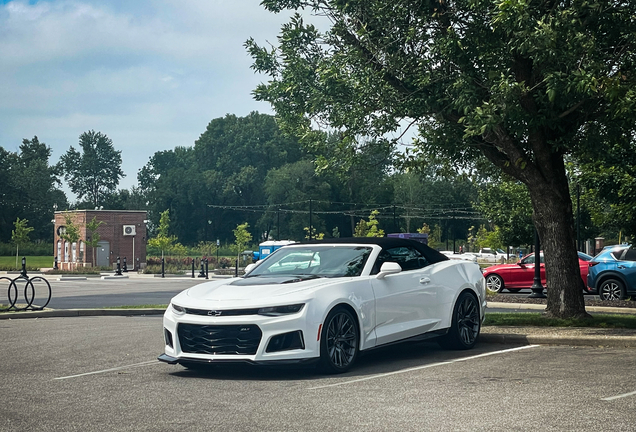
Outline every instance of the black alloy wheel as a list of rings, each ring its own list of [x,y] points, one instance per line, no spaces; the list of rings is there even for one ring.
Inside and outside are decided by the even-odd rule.
[[[454,307],[451,326],[448,333],[439,340],[441,346],[449,349],[464,350],[472,348],[476,343],[480,331],[481,325],[480,311],[478,301],[474,294],[467,292],[463,292],[459,297]]]
[[[348,310],[342,307],[336,307],[328,315],[323,326],[321,333],[321,346],[320,353],[322,370],[328,373],[343,373],[350,369],[354,363],[358,354],[359,338],[359,331],[353,314]]]
[[[606,300],[610,301],[621,300],[625,298],[625,289],[624,285],[620,280],[616,279],[607,279],[600,284],[599,291],[599,296],[601,300]]]
[[[486,277],[486,288],[491,292],[495,293],[499,293],[503,291],[505,286],[503,279],[499,275],[491,274]]]

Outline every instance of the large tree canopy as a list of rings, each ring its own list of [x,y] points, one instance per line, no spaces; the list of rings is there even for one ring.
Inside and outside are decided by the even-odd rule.
[[[120,151],[115,150],[111,139],[103,133],[91,130],[80,135],[79,140],[80,152],[72,146],[60,159],[60,167],[63,172],[71,190],[76,194],[80,200],[86,198],[95,206],[102,204],[105,196],[114,192],[124,174],[121,168],[122,160]]]
[[[18,153],[9,152],[0,147],[0,184],[2,188],[0,192],[0,241],[8,241],[11,234],[11,229],[16,218],[27,219],[34,229],[31,239],[38,241],[53,241],[53,230],[50,222],[56,205],[60,210],[69,206],[64,192],[60,190],[55,167],[48,165],[52,150],[44,143],[39,141],[38,137],[34,136],[32,140],[24,139],[20,145]]]
[[[636,51],[636,1],[605,0],[263,0],[263,6],[274,12],[289,9],[305,9],[327,17],[331,25],[324,34],[297,15],[282,28],[278,47],[260,47],[252,40],[247,42],[256,70],[269,75],[269,82],[256,88],[256,99],[270,101],[286,130],[308,141],[317,136],[311,129],[325,124],[342,132],[343,141],[362,135],[379,136],[396,129],[404,120],[420,127],[419,151],[443,155],[468,168],[481,156],[527,187],[533,204],[533,219],[546,255],[548,295],[547,313],[557,317],[586,316],[577,261],[572,210],[563,156],[583,151],[589,146],[618,141],[617,137],[632,134],[636,117],[634,62]]]

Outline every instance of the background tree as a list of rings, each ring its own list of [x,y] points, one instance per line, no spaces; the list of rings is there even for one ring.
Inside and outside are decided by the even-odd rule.
[[[264,190],[267,173],[288,163],[294,163],[306,156],[297,141],[282,134],[272,116],[254,112],[245,117],[230,115],[212,120],[192,147],[178,147],[170,151],[157,152],[138,174],[140,189],[150,203],[149,212],[150,220],[158,221],[160,209],[170,208],[173,221],[173,231],[184,244],[194,244],[216,238],[231,241],[236,219],[245,220],[250,226],[267,229],[267,221],[263,224],[258,223],[261,213],[232,210],[222,207],[229,206],[263,205],[267,202]],[[212,203],[215,207],[206,206]]]
[[[315,230],[323,232],[326,230],[326,223],[324,218],[315,213],[328,210],[324,199],[332,196],[333,190],[325,176],[316,172],[316,166],[312,161],[304,160],[300,161],[283,165],[279,168],[274,168],[269,171],[265,179],[264,189],[267,199],[267,203],[271,205],[280,204],[287,204],[279,211],[279,207],[272,207],[272,211],[264,214],[257,223],[263,232],[271,231],[267,227],[274,227],[272,235],[278,239],[288,238],[295,239],[302,239],[308,223],[309,200],[313,198],[312,207],[313,214],[312,225]],[[322,200],[315,200],[318,196]]]
[[[177,237],[169,234],[170,224],[169,208],[161,213],[161,215],[158,227],[158,232],[156,236],[148,240],[148,245],[161,250],[161,256],[163,260],[165,252],[170,251],[174,246],[177,241]]]
[[[376,218],[379,213],[377,210],[373,210],[369,216],[368,221],[361,219],[356,226],[354,233],[354,237],[384,237],[385,233],[384,230],[380,229],[378,220]]]
[[[28,219],[34,229],[31,236],[34,241],[46,241],[51,242],[53,238],[53,230],[50,222],[55,204],[60,208],[68,208],[68,203],[64,192],[59,189],[60,184],[58,180],[56,168],[49,164],[51,149],[35,136],[30,140],[24,139],[17,153],[10,152],[0,147],[0,183],[2,187],[0,191],[0,242],[6,242],[10,240],[12,225],[16,218]]]
[[[115,191],[120,179],[125,176],[121,168],[121,152],[114,149],[112,140],[104,134],[91,130],[80,135],[79,140],[80,152],[72,146],[60,159],[59,166],[72,192],[76,194],[80,200],[87,198],[92,205],[97,206],[102,205],[105,196]]]
[[[85,245],[92,247],[92,260],[93,266],[96,266],[96,249],[98,245],[101,238],[98,232],[99,227],[105,222],[103,221],[97,221],[96,217],[93,217],[91,221],[86,224],[87,238],[85,241]]]
[[[636,121],[636,77],[633,73],[636,48],[636,3],[614,0],[564,2],[544,1],[460,1],[442,0],[426,2],[407,0],[310,0],[306,1],[266,0],[262,4],[272,12],[305,7],[328,18],[333,25],[323,34],[296,15],[282,29],[278,48],[261,48],[252,40],[247,42],[256,70],[269,75],[270,81],[254,90],[257,99],[271,102],[285,130],[309,141],[321,138],[311,130],[312,124],[327,124],[352,142],[358,136],[381,136],[396,129],[401,122],[418,126],[421,138],[417,145],[422,155],[436,154],[454,161],[456,167],[472,168],[476,159],[485,158],[500,170],[527,186],[533,204],[533,219],[545,251],[548,291],[547,315],[562,317],[587,316],[580,288],[572,211],[564,155],[576,155],[591,145],[613,145],[621,135],[633,138]]]
[[[12,243],[16,246],[16,268],[18,268],[18,262],[19,250],[20,246],[27,244],[29,241],[29,235],[34,229],[28,226],[28,220],[24,219],[17,218],[14,224],[15,228],[11,234],[11,239]]]
[[[237,254],[236,262],[236,266],[238,269],[240,255],[245,249],[245,248],[249,243],[252,239],[252,235],[248,232],[249,224],[247,223],[237,225],[233,232],[235,239],[233,247]]]
[[[311,231],[309,227],[304,227],[305,236],[304,239],[307,240],[323,240],[325,236],[326,235],[322,232],[317,232],[316,228],[312,226]]]
[[[491,224],[498,227],[500,231],[501,241],[504,245],[515,246],[530,245],[534,244],[534,225],[532,221],[532,204],[527,188],[519,182],[506,180],[489,183],[479,190],[479,200],[476,206]]]

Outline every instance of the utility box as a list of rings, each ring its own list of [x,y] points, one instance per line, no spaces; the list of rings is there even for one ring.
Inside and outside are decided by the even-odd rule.
[[[294,241],[288,240],[281,240],[277,241],[266,241],[259,244],[259,248],[258,257],[253,257],[258,260],[263,259],[276,250],[284,246],[295,243]]]

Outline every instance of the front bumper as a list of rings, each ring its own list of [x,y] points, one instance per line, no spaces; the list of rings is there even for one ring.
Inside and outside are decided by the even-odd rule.
[[[284,362],[295,364],[318,360],[320,353],[318,335],[321,318],[311,319],[308,306],[296,314],[280,316],[242,315],[234,316],[207,316],[177,313],[169,306],[163,318],[164,336],[164,353],[158,359],[171,364],[180,363],[227,363],[280,364]],[[231,341],[225,340],[218,342],[216,331],[224,332],[223,328],[231,328]],[[285,341],[285,335],[293,335],[294,342]],[[228,336],[224,333],[220,337]],[[222,349],[217,346],[223,345]]]

